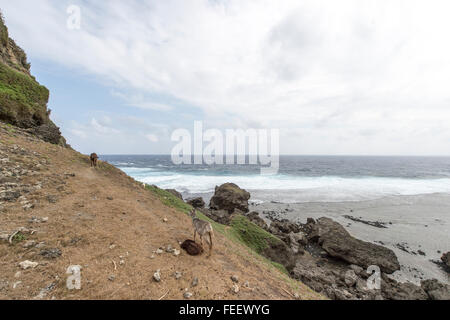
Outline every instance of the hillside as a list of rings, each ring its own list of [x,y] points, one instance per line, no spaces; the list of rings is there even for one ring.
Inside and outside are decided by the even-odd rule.
[[[155,253],[160,248],[165,249],[169,245],[178,250],[179,242],[194,237],[190,218],[183,211],[185,204],[154,188],[147,189],[111,165],[101,162],[97,169],[90,168],[88,158],[70,149],[44,142],[23,130],[1,123],[0,134],[0,160],[1,164],[0,211],[0,255],[0,299],[160,299],[183,299],[186,289],[193,294],[192,299],[293,299],[296,293],[300,299],[319,299],[323,298],[301,283],[291,279],[275,265],[260,256],[226,232],[228,227],[215,224],[215,246],[212,256],[190,256],[182,250],[179,256],[169,253]],[[70,291],[66,288],[67,268],[72,265],[81,265],[82,289]],[[24,270],[18,264],[27,260],[38,263],[37,267]],[[238,276],[239,293],[232,292],[233,282],[230,276]],[[155,282],[152,275],[161,269],[161,282]],[[198,278],[198,286],[191,285],[194,278]],[[175,279],[175,272],[181,272],[181,278]]]

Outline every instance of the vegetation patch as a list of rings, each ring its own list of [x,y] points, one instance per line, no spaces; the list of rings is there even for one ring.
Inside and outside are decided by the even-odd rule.
[[[12,239],[11,239],[13,244],[15,244],[25,241],[27,239],[25,235],[23,233],[19,232],[18,233],[14,235]]]
[[[249,221],[247,217],[238,215],[232,219],[231,223],[232,231],[235,237],[247,246],[251,248],[258,253],[262,253],[271,243],[278,243],[283,242],[276,237],[253,223]]]
[[[206,216],[197,210],[197,216],[202,220],[210,222],[214,230],[222,234],[227,238],[248,248],[261,260],[273,266],[284,274],[288,274],[286,268],[280,264],[269,260],[261,255],[262,251],[268,247],[270,243],[282,242],[281,240],[251,222],[244,216],[236,216],[232,221],[230,226],[223,225],[216,222]],[[165,205],[169,207],[174,208],[188,215],[193,208],[182,200],[169,192],[166,191],[155,186],[146,185],[146,189],[155,194],[161,201]]]
[[[0,62],[0,104],[2,107],[0,111],[0,118],[15,123],[25,120],[38,122],[40,124],[44,123],[47,118],[47,104],[49,97],[49,92],[47,88],[41,85],[31,77],[12,68]]]

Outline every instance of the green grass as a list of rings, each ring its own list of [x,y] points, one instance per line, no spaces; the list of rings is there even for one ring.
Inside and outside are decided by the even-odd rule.
[[[2,108],[0,112],[0,119],[4,119],[8,120],[20,118],[28,119],[34,116],[35,120],[44,122],[47,117],[46,112],[48,107],[46,107],[49,97],[49,92],[47,88],[41,85],[31,77],[12,68],[0,62],[0,104]]]
[[[19,232],[12,238],[12,243],[15,244],[25,241],[27,239],[25,235],[23,233]]]
[[[267,248],[270,243],[281,242],[281,240],[248,220],[248,218],[244,216],[239,216],[234,217],[229,226],[220,224],[212,220],[197,210],[197,216],[201,219],[210,222],[215,232],[219,232],[232,241],[243,245],[249,249],[248,252],[264,262],[271,265],[283,273],[287,275],[288,273],[284,266],[278,263],[269,260],[260,254]],[[182,200],[168,192],[155,186],[146,185],[146,189],[155,194],[161,201],[165,205],[176,209],[188,215],[193,208]]]
[[[248,218],[243,216],[236,216],[231,222],[231,229],[235,237],[242,243],[251,248],[258,253],[262,253],[269,245],[271,243],[278,243],[282,241],[273,235],[248,220]]]

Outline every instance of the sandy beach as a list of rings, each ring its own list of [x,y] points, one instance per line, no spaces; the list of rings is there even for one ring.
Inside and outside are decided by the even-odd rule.
[[[317,218],[325,216],[333,219],[340,223],[354,236],[360,239],[381,244],[393,250],[397,255],[402,267],[401,271],[395,272],[394,277],[398,280],[403,281],[407,280],[417,284],[423,279],[435,278],[445,283],[449,283],[449,275],[431,260],[439,261],[442,254],[450,249],[450,194],[432,194],[430,195],[402,196],[393,196],[375,200],[351,202],[316,202],[289,204],[270,202],[252,205],[250,210],[259,212],[265,218],[274,217],[304,223],[308,217]],[[250,191],[253,197],[258,197],[258,191]],[[371,222],[380,222],[374,226]]]

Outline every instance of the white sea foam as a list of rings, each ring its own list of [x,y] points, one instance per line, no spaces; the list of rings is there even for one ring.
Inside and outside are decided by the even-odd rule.
[[[148,168],[122,168],[125,172],[139,181],[157,185],[162,188],[176,189],[181,192],[196,194],[213,192],[216,186],[228,182],[232,182],[252,192],[253,197],[265,201],[276,200],[282,202],[338,201],[353,201],[374,199],[394,195],[411,195],[441,193],[450,193],[450,178],[434,179],[414,179],[371,177],[348,178],[328,176],[320,177],[307,177],[284,175],[267,176],[257,175],[234,176],[230,175],[217,175],[183,174],[179,172],[159,171]]]

